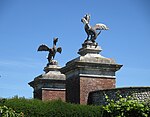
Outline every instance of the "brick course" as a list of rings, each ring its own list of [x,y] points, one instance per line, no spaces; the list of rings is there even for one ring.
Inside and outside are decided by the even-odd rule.
[[[75,76],[77,77],[68,78],[66,84],[66,101],[69,102],[83,104],[87,104],[88,98],[89,93],[92,91],[103,89],[108,89],[115,88],[115,78],[105,78],[85,77],[81,76],[83,77]]]
[[[113,78],[114,79],[110,78],[94,78],[84,77],[80,77],[80,104],[87,104],[88,98],[89,93],[92,91],[103,89],[108,89],[115,88],[115,79]]]
[[[53,100],[62,99],[60,100],[65,101],[65,97],[66,93],[65,92],[67,91],[63,90],[52,90],[46,89],[42,89],[42,100]]]

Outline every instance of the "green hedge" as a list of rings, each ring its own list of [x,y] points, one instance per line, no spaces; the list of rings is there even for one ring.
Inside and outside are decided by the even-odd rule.
[[[94,106],[78,105],[62,102],[61,100],[49,101],[43,101],[32,99],[17,98],[13,98],[11,99],[1,100],[0,106],[1,105],[5,105],[12,108],[17,112],[23,112],[25,117],[100,117],[102,112],[101,111],[100,107]]]
[[[50,101],[44,101],[32,99],[19,98],[5,99],[1,99],[0,102],[0,106],[4,106],[4,105],[16,111],[16,113],[24,113],[24,116],[21,117],[150,117],[150,101],[146,102],[139,102],[135,100],[133,100],[127,97],[128,98],[123,98],[120,96],[118,100],[118,101],[109,100],[109,99],[106,95],[106,99],[108,103],[108,105],[102,106],[94,106],[74,104],[67,103],[60,100]]]

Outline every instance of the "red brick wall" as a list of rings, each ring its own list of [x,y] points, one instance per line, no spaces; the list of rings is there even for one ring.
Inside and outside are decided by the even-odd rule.
[[[80,104],[87,104],[89,92],[102,89],[108,89],[115,88],[115,85],[116,83],[115,79],[105,78],[94,78],[80,77]]]
[[[97,78],[93,77],[95,78],[85,77],[71,77],[73,78],[68,78],[66,84],[66,100],[67,102],[76,103],[83,104],[87,104],[89,92],[102,89],[108,89],[115,88],[115,84],[116,84],[115,78]]]
[[[65,97],[66,91],[64,90],[54,90],[42,89],[42,100],[53,100],[62,99],[60,100],[65,101]]]

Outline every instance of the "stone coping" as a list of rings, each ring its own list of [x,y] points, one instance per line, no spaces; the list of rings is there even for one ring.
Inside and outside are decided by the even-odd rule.
[[[130,89],[128,90],[133,89],[150,89],[150,86],[132,86],[130,87],[119,87],[110,89],[106,89],[98,90],[90,92],[91,93],[95,93],[99,91],[108,91],[115,90],[113,91],[118,90],[123,90]]]

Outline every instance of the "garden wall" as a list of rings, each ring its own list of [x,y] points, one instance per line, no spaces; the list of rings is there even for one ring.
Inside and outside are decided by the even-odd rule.
[[[122,96],[123,97],[131,96],[132,99],[136,99],[142,101],[147,101],[145,100],[150,99],[150,87],[122,87],[124,88],[119,88],[109,89],[94,91],[89,93],[88,102],[88,104],[97,105],[103,105],[107,104],[105,97],[107,95],[110,99],[117,100],[117,96],[118,94]]]

